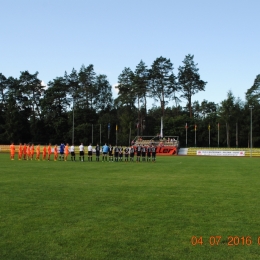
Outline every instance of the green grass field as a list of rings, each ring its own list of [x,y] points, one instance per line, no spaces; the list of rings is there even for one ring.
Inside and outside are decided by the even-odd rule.
[[[260,259],[260,253],[260,191],[260,158],[172,157],[158,157],[156,163],[118,163],[86,162],[10,161],[8,154],[0,154],[0,259],[146,259]],[[197,237],[198,245],[192,245],[196,240],[193,236]]]

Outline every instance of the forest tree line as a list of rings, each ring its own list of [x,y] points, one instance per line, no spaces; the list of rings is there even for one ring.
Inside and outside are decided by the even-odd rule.
[[[248,147],[250,138],[251,111],[252,119],[253,147],[260,147],[260,74],[256,76],[253,85],[246,89],[245,101],[235,97],[232,92],[228,90],[226,99],[217,104],[207,100],[200,102],[193,100],[195,94],[201,91],[205,91],[207,82],[200,78],[198,66],[194,61],[194,55],[185,55],[182,65],[178,67],[178,75],[173,74],[174,67],[170,59],[163,57],[156,58],[149,69],[142,59],[133,71],[130,67],[124,68],[118,78],[118,97],[114,99],[112,93],[112,88],[106,75],[96,73],[92,64],[86,66],[82,65],[78,72],[73,68],[71,72],[55,78],[49,82],[46,87],[38,77],[38,72],[32,74],[28,71],[21,71],[19,78],[7,77],[0,72],[0,144],[27,142],[44,144],[49,142],[53,144],[64,142],[71,143],[73,135],[75,146],[81,142],[88,144],[93,141],[94,146],[98,142],[115,144],[117,135],[117,141],[119,145],[126,145],[136,136],[155,136],[160,133],[161,117],[164,123],[163,132],[164,136],[178,136],[182,147],[186,146],[186,132],[187,134],[187,146],[195,146],[195,134],[197,147],[219,146],[224,147]],[[153,100],[159,104],[148,108],[149,100]]]

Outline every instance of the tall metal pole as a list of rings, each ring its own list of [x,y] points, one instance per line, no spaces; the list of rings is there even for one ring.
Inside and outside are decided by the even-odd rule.
[[[219,146],[219,122],[218,124],[218,148]]]
[[[162,139],[164,135],[163,132],[163,117],[161,117],[161,127],[160,132],[160,136]]]
[[[101,123],[100,126],[100,143],[99,143],[101,146]]]
[[[130,123],[130,127],[129,140],[129,147],[131,144],[131,121]]]
[[[252,157],[252,112],[253,106],[249,106],[249,108],[251,111],[250,115],[251,113],[250,119],[251,117],[250,122],[250,157]]]
[[[210,146],[210,125],[208,126],[209,134],[209,148]]]
[[[195,148],[196,146],[196,129],[197,131],[196,127],[197,129],[196,123],[194,127],[195,133]]]
[[[118,137],[117,136],[118,126],[116,124],[116,144],[117,146],[117,141]]]
[[[93,143],[93,123],[92,125],[92,145]]]
[[[73,102],[73,108],[72,109],[73,115],[72,122],[73,120],[72,125],[72,145],[74,145],[74,100]]]
[[[226,121],[226,128],[227,142],[227,147],[229,147],[229,133],[228,128],[228,124]]]
[[[187,130],[188,126],[187,128],[187,122],[185,127],[186,129],[186,148],[187,146]]]
[[[109,140],[110,138],[110,123],[108,123],[108,143],[111,141]]]
[[[140,121],[141,122],[140,131],[140,135],[143,136],[143,124],[142,115]]]
[[[236,121],[236,149],[238,146],[238,123]]]

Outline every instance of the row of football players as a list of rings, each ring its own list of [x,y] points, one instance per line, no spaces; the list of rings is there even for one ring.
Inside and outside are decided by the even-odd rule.
[[[155,162],[156,158],[156,147],[152,145],[148,146],[142,146],[138,145],[137,147],[132,146],[123,148],[122,146],[117,146],[113,147],[112,145],[107,146],[105,143],[105,145],[101,147],[98,145],[95,147],[96,161],[100,161],[100,157],[102,157],[102,161],[116,162],[123,161],[127,162],[128,161],[134,161],[135,153],[136,155],[136,160],[137,162],[144,161],[150,161]],[[84,161],[84,147],[82,143],[79,147],[79,149],[80,153],[79,158],[80,161]],[[88,161],[92,161],[93,149],[91,144],[87,147],[88,153]],[[73,155],[70,159],[75,160],[75,155],[73,158]]]
[[[63,142],[60,146],[56,145],[52,146],[51,144],[43,146],[42,152],[40,146],[41,145],[34,146],[34,144],[29,144],[23,143],[25,144],[20,143],[17,150],[18,150],[18,160],[35,160],[40,160],[40,154],[42,153],[42,160],[50,160],[53,153],[54,157],[54,161],[58,161],[58,155],[60,152],[60,159],[67,160],[69,153],[69,144],[63,144]],[[11,160],[14,160],[16,149],[15,145],[12,143],[10,146],[10,156]]]
[[[117,146],[116,145],[114,149],[110,144],[109,146],[105,145],[101,147],[97,144],[95,148],[96,156],[96,161],[99,161],[102,153],[102,161],[123,161],[123,155],[125,161],[134,161],[135,153],[137,157],[136,161],[140,162],[141,161],[155,161],[156,155],[156,149],[153,145],[147,146],[142,146],[138,145],[135,149],[132,145],[132,147],[127,147]],[[45,145],[41,151],[40,145],[37,145],[35,149],[33,144],[26,144],[22,145],[21,142],[18,148],[18,159],[30,160],[34,160],[35,151],[36,149],[36,155],[35,159],[40,161],[40,154],[42,151],[42,160],[50,160],[53,152],[54,156],[54,161],[58,161],[58,152],[59,154],[59,159],[67,161],[70,152],[72,162],[76,160],[75,149],[74,145],[69,146],[69,144],[64,145],[62,142],[59,148],[57,144],[52,148],[51,144]],[[79,147],[79,160],[84,162],[85,152],[83,143]],[[87,147],[88,153],[88,161],[92,161],[93,148],[91,144]],[[13,143],[10,146],[10,154],[11,160],[14,160],[15,153],[16,149]]]

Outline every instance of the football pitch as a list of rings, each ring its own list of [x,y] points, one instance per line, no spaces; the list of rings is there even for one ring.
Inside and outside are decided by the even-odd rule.
[[[158,156],[156,163],[94,162],[26,161],[10,160],[8,154],[0,154],[0,259],[145,259],[260,259],[260,158],[195,157],[179,156],[168,157]]]

